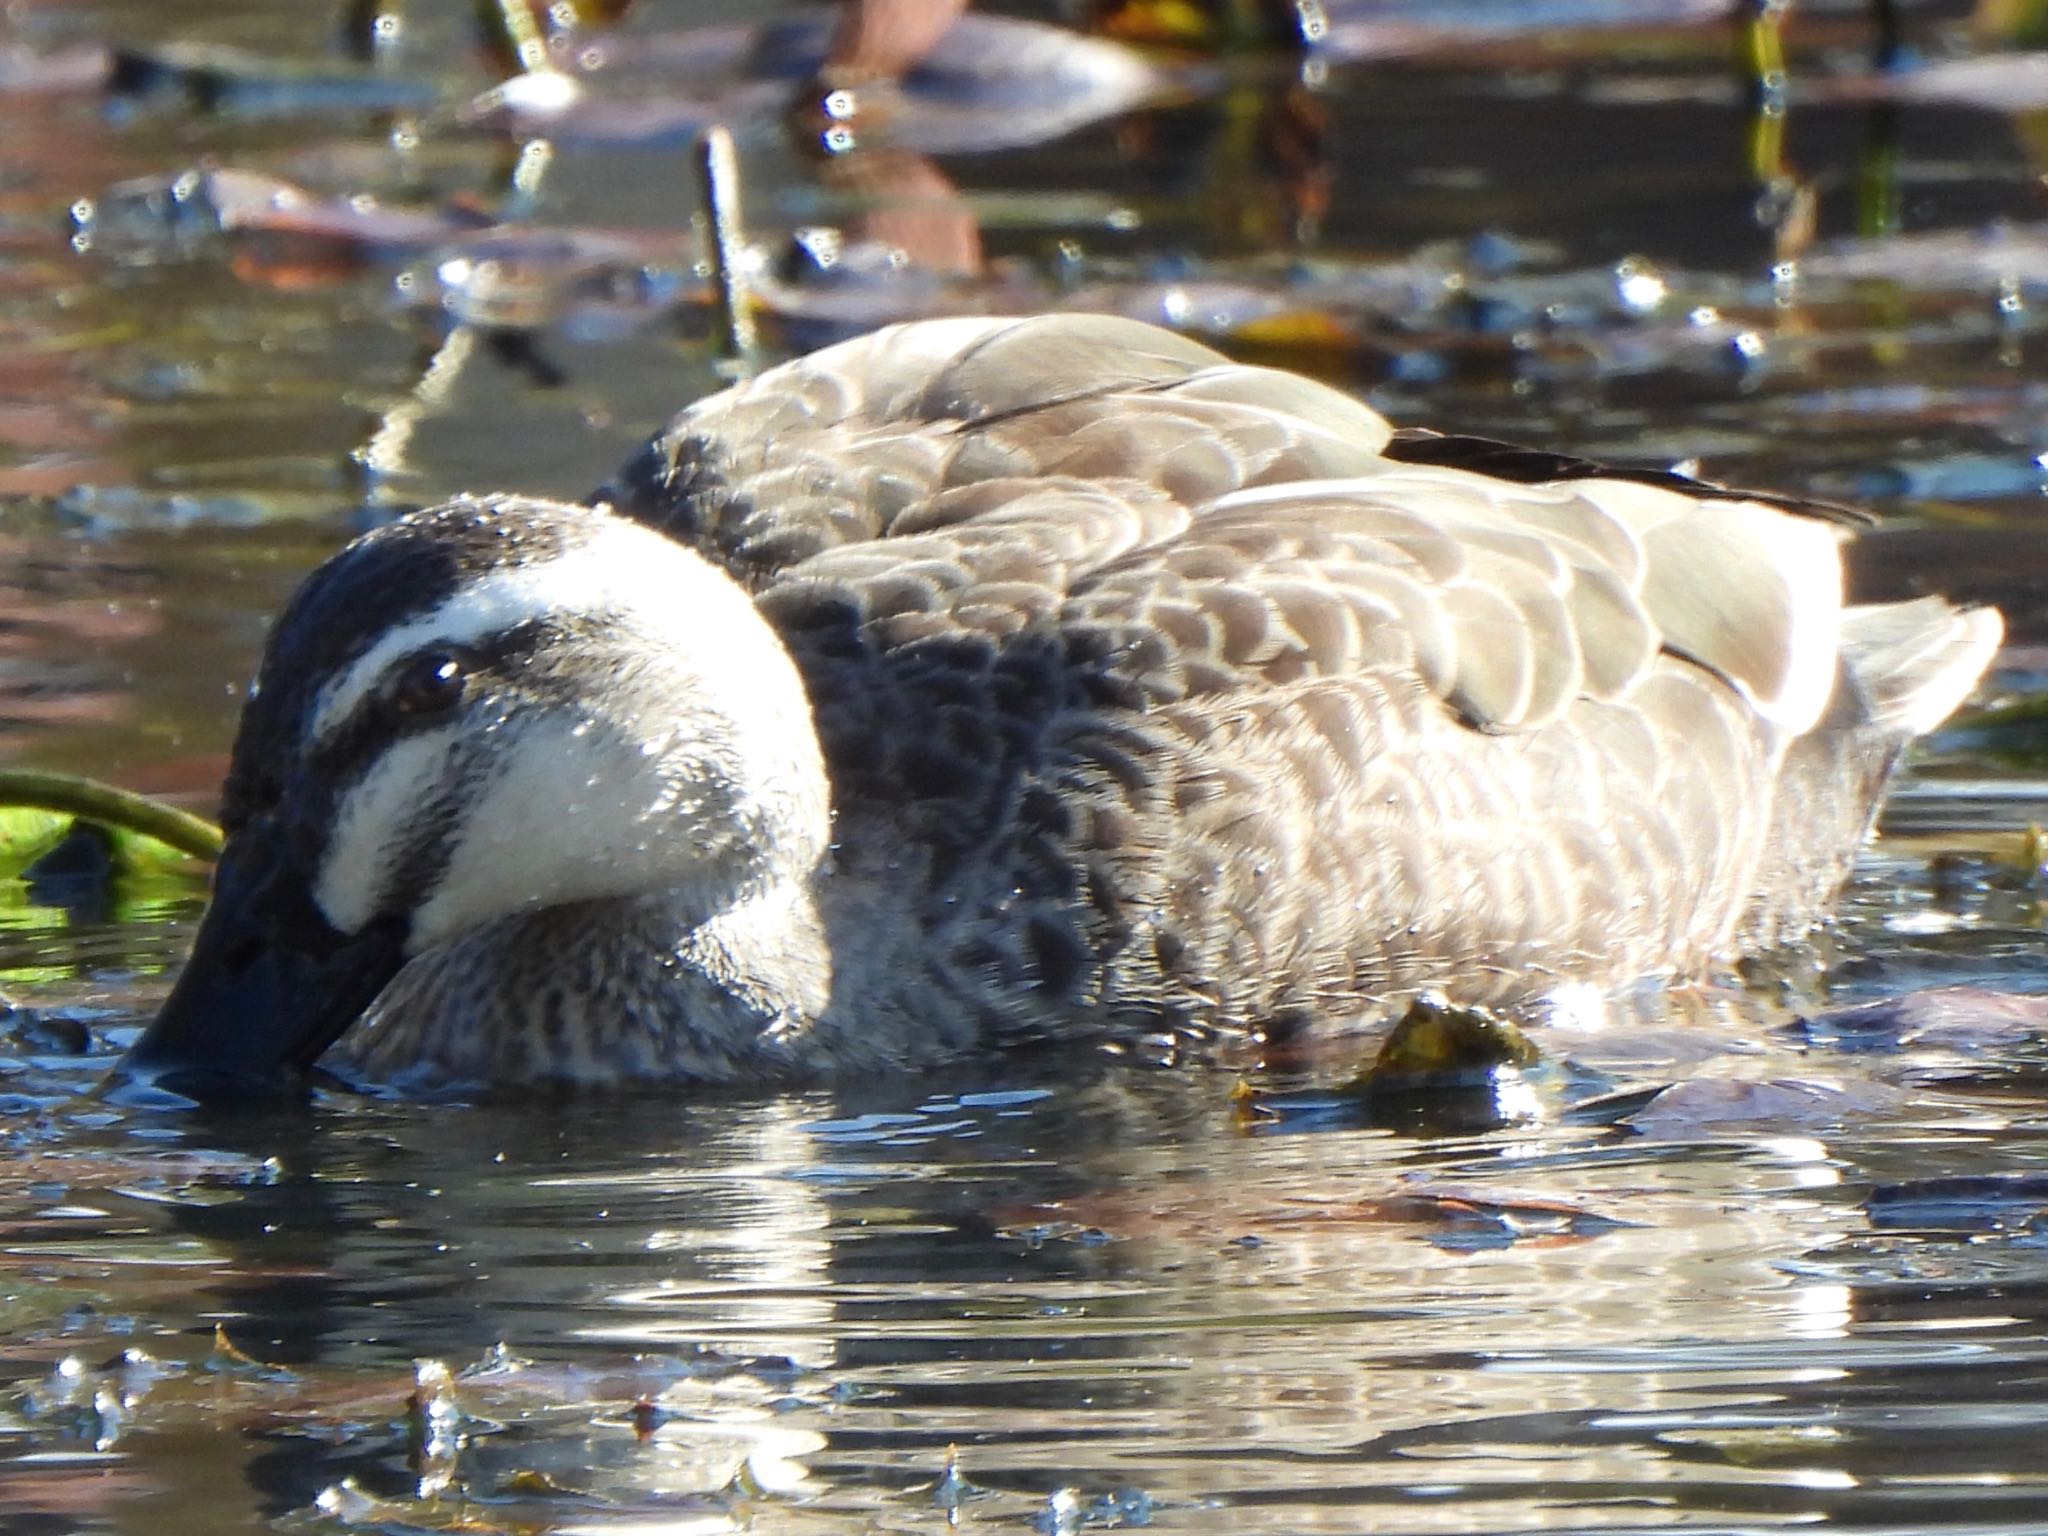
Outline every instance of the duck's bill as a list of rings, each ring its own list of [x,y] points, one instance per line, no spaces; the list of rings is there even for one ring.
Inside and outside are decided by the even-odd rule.
[[[356,935],[339,934],[320,914],[303,879],[282,852],[284,839],[252,830],[230,841],[216,870],[213,892],[187,965],[156,1018],[116,1068],[112,1088],[125,1095],[138,1087],[211,1105],[262,1101],[304,1091],[305,1075],[319,1056],[374,999],[403,963],[403,925],[375,921]]]

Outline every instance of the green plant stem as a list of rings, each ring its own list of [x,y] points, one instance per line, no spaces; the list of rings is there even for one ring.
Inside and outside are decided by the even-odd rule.
[[[208,861],[217,859],[224,844],[224,834],[212,822],[131,791],[79,776],[52,771],[20,768],[0,768],[0,806],[24,807],[75,816],[91,822],[139,834],[186,854]]]

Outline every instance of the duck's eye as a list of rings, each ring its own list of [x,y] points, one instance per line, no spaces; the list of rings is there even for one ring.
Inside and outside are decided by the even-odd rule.
[[[393,707],[402,715],[418,717],[442,713],[454,707],[463,697],[468,677],[468,668],[462,658],[448,651],[430,651],[411,658],[393,680],[390,698]]]

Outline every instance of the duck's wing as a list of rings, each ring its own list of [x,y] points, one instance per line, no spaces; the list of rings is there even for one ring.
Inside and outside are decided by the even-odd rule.
[[[1370,409],[1333,390],[1286,373],[1238,368],[1205,346],[1151,326],[1110,317],[1061,315],[1027,319],[943,319],[891,327],[791,362],[687,408],[592,497],[696,547],[757,589],[828,549],[939,529],[1014,508],[1015,497],[1056,482],[1108,483],[1123,491],[1150,487],[1186,506],[1246,485],[1364,471],[1374,465],[1391,429]],[[1098,558],[1148,537],[1146,518],[1136,510]],[[1078,542],[1061,539],[1085,564],[1091,558]]]
[[[1839,523],[1669,476],[1606,476],[1584,462],[1402,443],[1362,403],[1298,376],[1231,364],[1205,348],[1131,321],[1068,316],[901,326],[794,363],[688,410],[605,493],[620,508],[695,544],[752,587],[806,672],[843,819],[888,829],[955,909],[1002,908],[957,945],[958,968],[986,979],[985,996],[1119,1003],[1170,992],[1241,1019],[1475,973],[1514,980],[1694,964],[1765,928],[1746,913],[1776,900],[1773,934],[1812,914],[1763,888],[1776,775],[1789,746],[1825,722],[1852,762],[1843,825],[1861,826],[1901,734],[1871,725],[1945,713],[1985,654],[1894,670],[1943,682],[1943,700],[1830,713],[1844,656]],[[1913,632],[1952,655],[1933,614]]]
[[[1696,500],[1752,501],[1804,516],[1822,517],[1855,530],[1875,525],[1875,517],[1862,509],[1807,496],[1792,496],[1734,488],[1668,468],[1623,467],[1570,454],[1473,435],[1445,433],[1431,428],[1395,428],[1385,450],[1386,457],[1403,463],[1469,470],[1491,478],[1523,483],[1547,483],[1588,479],[1638,484],[1679,491]]]
[[[1050,631],[1138,689],[1136,702],[1404,665],[1479,730],[1517,730],[1553,720],[1575,697],[1620,698],[1661,649],[1687,656],[1737,687],[1764,717],[1795,732],[1814,719],[1832,688],[1841,598],[1838,528],[1785,506],[1661,472],[1602,472],[1588,461],[1472,439],[1394,431],[1363,403],[1298,375],[1232,364],[1206,347],[1136,321],[1068,315],[1021,320],[962,319],[895,326],[781,367],[688,409],[598,496],[720,560],[797,639],[858,627],[864,648],[989,641]]]

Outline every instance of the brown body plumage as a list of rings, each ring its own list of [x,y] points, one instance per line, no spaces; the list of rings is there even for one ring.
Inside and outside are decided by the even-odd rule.
[[[343,782],[320,790],[336,832],[307,870],[319,912],[342,935],[408,916],[397,977],[342,1040],[341,1058],[375,1077],[779,1079],[922,1060],[1023,1033],[1359,1019],[1430,985],[1479,1002],[1524,1000],[1560,982],[1692,973],[1811,925],[1837,888],[1903,746],[1954,708],[1996,647],[1997,616],[1940,603],[1843,608],[1836,520],[1771,499],[1454,439],[1397,436],[1364,405],[1300,377],[1229,364],[1199,345],[1129,321],[1064,317],[901,326],[786,366],[688,409],[600,494],[608,512],[510,500],[453,504],[367,536],[307,587],[280,622],[237,757],[272,765],[231,824],[290,814],[328,769],[308,737],[379,697],[394,626],[431,647],[444,613],[471,652],[497,617],[542,635],[518,654],[464,662],[468,709],[515,755],[533,720],[565,712],[635,752],[725,684],[722,652],[794,661],[816,736],[735,774],[739,853],[693,822],[692,858],[714,843],[744,874],[706,884],[680,854],[552,890],[545,856],[501,905],[448,896],[492,835],[465,819],[503,774],[470,746],[413,767],[445,802],[434,856]],[[761,619],[705,626],[677,683],[605,627],[635,632],[644,598],[580,600],[548,619],[550,572],[690,558],[686,548],[744,589]],[[512,567],[534,578],[498,609],[452,606],[448,595]],[[593,769],[582,814],[655,828],[648,807],[611,796]],[[819,772],[818,785],[755,817],[747,795]],[[710,702],[706,717],[745,735],[744,703]]]

